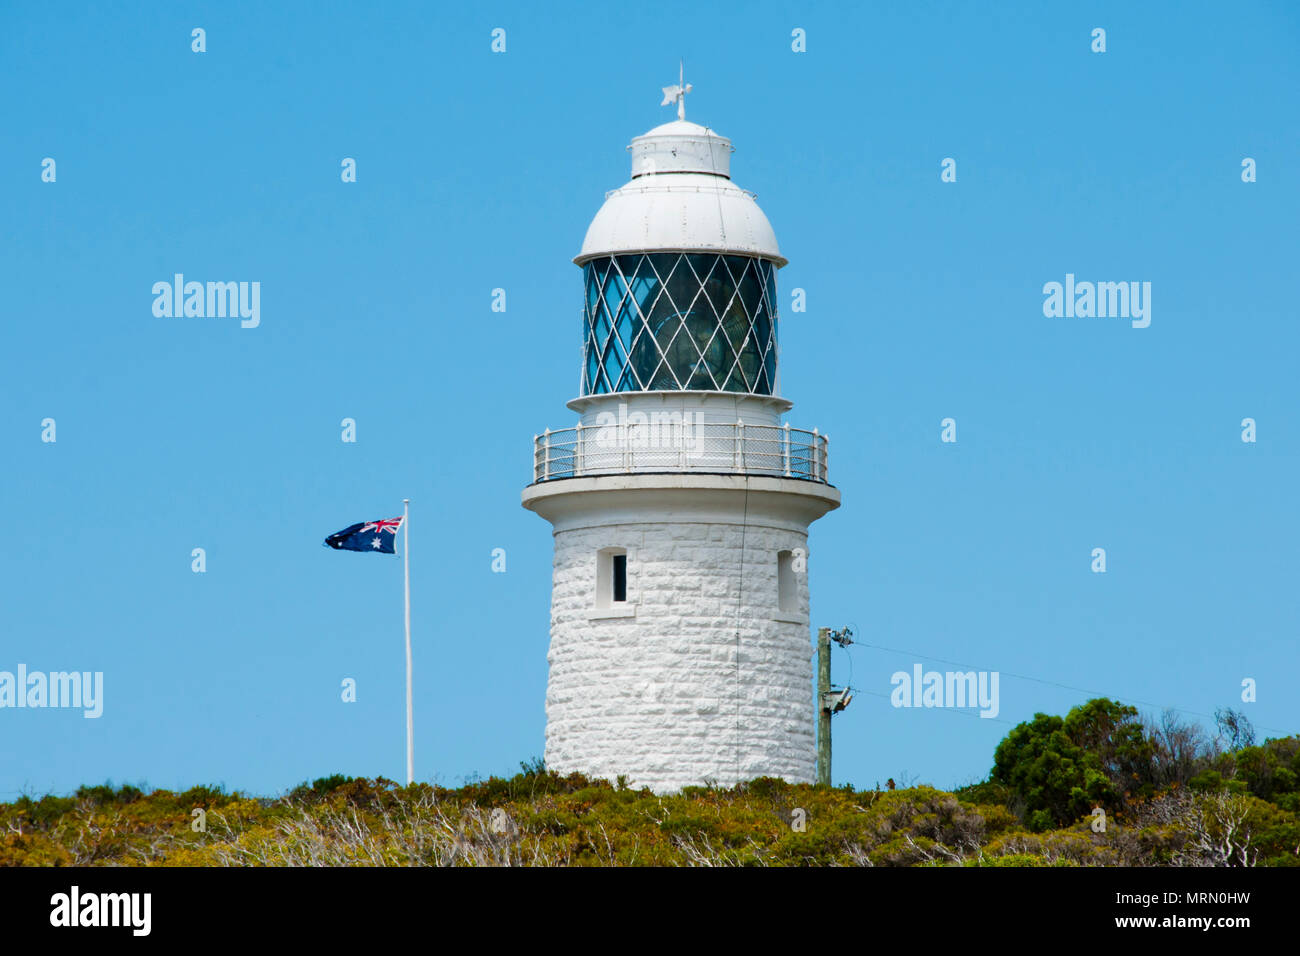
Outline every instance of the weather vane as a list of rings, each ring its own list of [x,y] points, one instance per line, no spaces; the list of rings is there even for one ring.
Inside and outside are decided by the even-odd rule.
[[[685,94],[691,92],[693,86],[684,83],[684,61],[679,61],[679,84],[662,88],[664,94],[664,98],[660,105],[671,105],[675,100],[677,104],[679,121],[684,119],[685,112],[684,105]]]

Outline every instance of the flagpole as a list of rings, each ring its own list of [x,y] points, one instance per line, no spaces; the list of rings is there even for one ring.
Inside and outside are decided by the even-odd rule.
[[[403,519],[404,537],[405,630],[406,678],[406,770],[408,786],[413,783],[413,721],[412,698],[412,661],[410,615],[409,542],[409,499],[404,499],[404,515]]]

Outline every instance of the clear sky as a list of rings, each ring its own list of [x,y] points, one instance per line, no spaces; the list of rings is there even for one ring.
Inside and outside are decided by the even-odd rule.
[[[572,425],[579,370],[581,273],[570,261],[605,193],[629,178],[628,140],[673,116],[658,101],[686,57],[689,116],[734,140],[733,177],[757,195],[791,264],[780,272],[782,383],[793,425],[831,434],[830,475],[845,504],[812,527],[810,567],[814,625],[852,625],[863,644],[835,655],[835,676],[861,692],[835,723],[835,780],[866,787],[890,777],[954,786],[982,777],[1010,724],[1102,694],[1203,715],[1233,705],[1275,735],[1300,730],[1297,251],[1300,191],[1300,7],[1292,3],[599,4],[8,4],[0,11],[2,352],[0,501],[12,526],[0,558],[0,669],[103,671],[103,712],[0,709],[0,800],[110,780],[177,789],[204,782],[266,794],[333,772],[403,778],[402,558],[329,551],[321,539],[353,522],[397,515],[411,497],[417,778],[454,785],[471,775],[508,774],[543,751],[551,557],[550,525],[520,506],[535,431]],[[890,706],[890,675],[936,658],[1001,673],[999,717]],[[152,286],[180,272],[189,279],[260,282],[260,321],[154,317]],[[1151,323],[1043,316],[1043,285],[1081,280],[1151,282]],[[952,417],[958,441],[940,442],[940,421]],[[341,442],[342,419],[356,419],[357,442]],[[806,290],[807,312],[790,311],[792,289]],[[341,182],[343,158],[356,159],[357,182]],[[507,572],[492,573],[492,549],[506,549]],[[193,27],[206,30],[206,53],[191,52]],[[957,182],[941,182],[942,159],[956,160]],[[1106,53],[1091,52],[1093,28],[1106,29]],[[493,288],[506,289],[507,312],[491,311]],[[1241,441],[1243,418],[1256,420],[1257,442]],[[495,27],[506,29],[506,53],[490,50]],[[1242,182],[1243,158],[1256,160],[1257,182]],[[206,572],[192,572],[192,549],[206,549]],[[1093,548],[1106,549],[1106,573],[1093,573]],[[341,702],[346,677],[357,681],[357,702]],[[1257,702],[1241,703],[1246,678],[1257,681]],[[791,51],[793,29],[806,30],[806,52]]]

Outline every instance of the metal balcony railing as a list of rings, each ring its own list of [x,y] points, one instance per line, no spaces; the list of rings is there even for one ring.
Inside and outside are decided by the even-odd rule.
[[[711,473],[764,475],[828,483],[828,436],[783,425],[747,425],[743,423],[651,423],[620,423],[550,430],[534,437],[534,482],[595,475],[634,473]]]

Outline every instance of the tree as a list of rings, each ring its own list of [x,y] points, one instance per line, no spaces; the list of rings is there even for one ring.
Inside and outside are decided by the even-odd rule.
[[[1067,825],[1090,813],[1096,805],[1116,810],[1126,793],[1149,790],[1153,747],[1144,732],[1136,709],[1107,699],[1095,699],[1072,709],[1065,718],[1040,714],[1013,729],[996,748],[992,780],[1007,785],[1014,793],[1014,802],[1028,827],[1035,831]]]
[[[1253,726],[1244,713],[1228,708],[1220,708],[1215,710],[1215,720],[1220,736],[1227,744],[1226,749],[1230,752],[1235,752],[1255,744],[1255,732]]]
[[[1152,721],[1144,724],[1144,731],[1152,746],[1152,755],[1146,781],[1160,787],[1172,785],[1187,786],[1209,767],[1215,754],[1200,726],[1193,722],[1180,720],[1175,710],[1166,709],[1158,722]]]
[[[1093,700],[1071,710],[1065,719],[1064,730],[1073,743],[1082,749],[1095,761],[1094,766],[1104,773],[1116,791],[1122,794],[1152,791],[1151,770],[1155,747],[1145,734],[1137,709],[1112,700],[1102,698]]]
[[[1071,740],[1065,729],[1065,722],[1061,717],[1039,713],[1031,722],[1018,724],[996,748],[992,779],[1009,787],[1013,794],[1013,806],[1031,830],[1038,832],[1071,822],[1087,814],[1097,803],[1113,805],[1116,795],[1112,786],[1095,764],[1090,767],[1086,752]]]
[[[1285,808],[1300,808],[1300,801],[1294,796],[1300,789],[1300,735],[1286,738],[1269,739],[1262,745],[1245,747],[1231,755],[1235,778],[1245,784],[1248,791],[1258,798],[1279,804]]]

